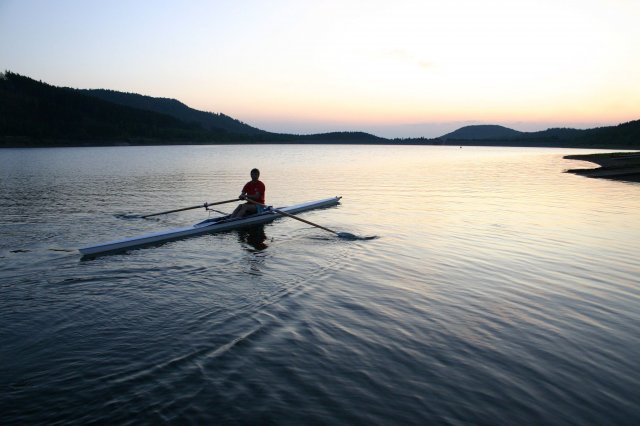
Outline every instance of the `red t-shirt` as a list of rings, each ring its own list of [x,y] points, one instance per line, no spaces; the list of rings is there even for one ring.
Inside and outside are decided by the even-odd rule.
[[[260,197],[257,201],[262,204],[266,203],[265,202],[265,186],[260,180],[254,181],[250,181],[243,187],[242,192],[252,196],[256,194],[256,192],[260,192]]]

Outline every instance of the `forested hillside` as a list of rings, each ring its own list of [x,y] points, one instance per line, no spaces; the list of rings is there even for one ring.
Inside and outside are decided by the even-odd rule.
[[[223,131],[241,134],[247,134],[251,135],[268,133],[267,132],[250,126],[240,121],[221,113],[217,114],[196,110],[191,108],[177,100],[165,98],[156,98],[133,93],[125,93],[116,91],[101,89],[92,89],[90,90],[79,90],[80,92],[114,103],[122,105],[169,115],[179,119],[187,123],[197,123],[206,130]]]
[[[205,131],[198,123],[187,123],[169,115],[115,104],[79,92],[73,89],[56,87],[7,71],[0,79],[0,143],[5,146],[20,145],[43,146],[48,145],[93,143],[135,140],[142,143],[155,140],[192,141],[203,141],[228,137],[227,132],[221,131]]]
[[[386,139],[360,132],[338,132],[316,135],[276,134],[257,129],[223,114],[215,114],[194,110],[176,100],[105,90],[84,90],[57,87],[8,71],[0,75],[0,147],[27,146],[66,146],[134,144],[251,143],[385,143]]]
[[[136,94],[100,89],[85,90],[57,87],[8,71],[0,75],[0,147],[29,146],[65,146],[133,144],[275,143],[398,144],[430,145],[434,144],[571,147],[621,149],[640,149],[640,119],[615,126],[584,130],[560,128],[534,132],[522,132],[496,125],[467,126],[436,139],[418,138],[388,139],[361,132],[333,132],[309,135],[276,134],[257,129],[226,115],[195,110],[174,99],[157,98]]]

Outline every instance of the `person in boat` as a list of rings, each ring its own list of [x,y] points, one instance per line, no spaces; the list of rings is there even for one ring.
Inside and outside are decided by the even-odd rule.
[[[250,199],[261,204],[265,204],[265,184],[259,180],[260,172],[256,167],[250,171],[251,180],[245,184],[239,197],[239,199],[244,200]],[[261,213],[262,207],[252,203],[248,202],[238,206],[231,215],[232,218],[242,217],[250,214]]]

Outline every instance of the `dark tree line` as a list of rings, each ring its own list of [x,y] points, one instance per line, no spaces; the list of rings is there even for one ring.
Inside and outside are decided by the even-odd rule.
[[[174,99],[154,98],[142,95],[104,90],[82,90],[52,86],[12,72],[0,73],[0,146],[40,146],[138,144],[276,143],[306,143],[426,145],[438,144],[575,147],[626,149],[640,149],[640,119],[615,126],[585,130],[569,129],[550,129],[539,132],[517,132],[507,128],[508,136],[501,138],[466,138],[442,139],[411,138],[390,140],[362,132],[338,132],[310,135],[298,135],[271,133],[255,128],[223,114],[216,114],[194,110]],[[462,135],[461,129],[450,135]]]
[[[271,133],[254,128],[223,114],[215,114],[194,110],[176,100],[150,97],[134,94],[103,90],[83,90],[57,87],[8,71],[0,75],[0,146],[42,146],[134,144],[262,143],[308,143],[381,141],[385,139],[359,132],[339,132],[322,135],[296,135]]]
[[[60,141],[74,142],[87,141],[99,142],[113,140],[126,140],[130,138],[181,140],[191,139],[199,140],[218,135],[208,134],[199,125],[187,123],[167,115],[119,105],[79,93],[72,89],[55,87],[6,71],[0,81],[0,135],[6,140],[27,140],[36,145]]]

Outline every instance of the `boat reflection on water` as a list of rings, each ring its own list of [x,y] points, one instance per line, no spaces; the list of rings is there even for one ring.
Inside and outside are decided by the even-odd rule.
[[[264,228],[264,224],[255,226],[239,229],[238,230],[239,241],[247,244],[253,247],[257,251],[261,251],[269,247],[265,242],[267,238]]]

